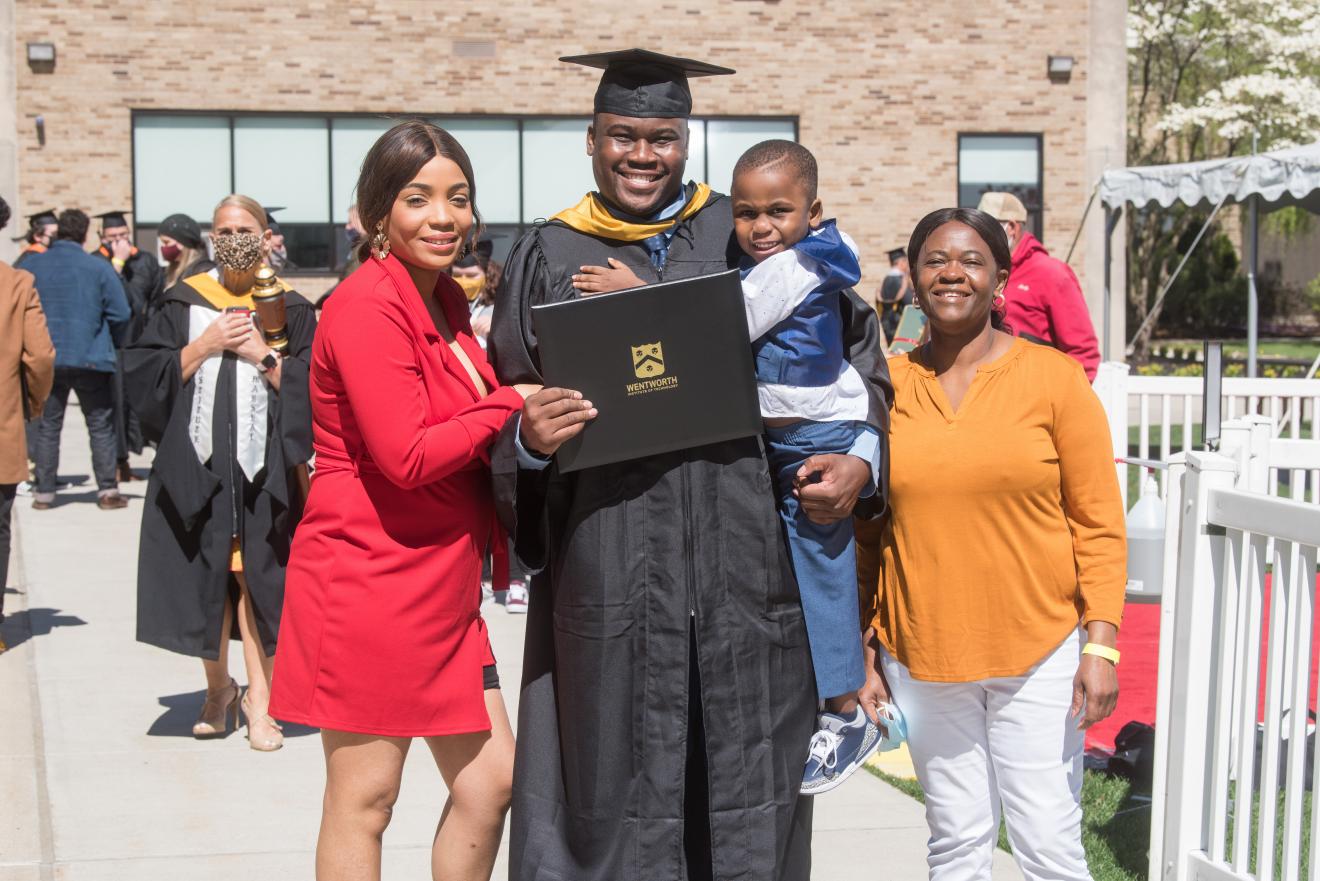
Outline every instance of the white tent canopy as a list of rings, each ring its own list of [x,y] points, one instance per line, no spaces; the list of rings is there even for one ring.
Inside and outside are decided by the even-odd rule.
[[[1241,203],[1248,207],[1249,229],[1247,238],[1248,318],[1248,376],[1255,376],[1258,323],[1256,272],[1259,211],[1298,205],[1313,213],[1320,213],[1320,142],[1309,145],[1232,158],[1180,164],[1114,169],[1103,173],[1096,189],[1105,210],[1105,316],[1110,315],[1110,241],[1113,230],[1128,202],[1139,209],[1153,202],[1166,209],[1178,201],[1190,207],[1210,205],[1213,210],[1184,258],[1158,295],[1155,303],[1161,301],[1224,203]],[[1106,321],[1103,348],[1105,358],[1110,357],[1108,325]]]
[[[1099,192],[1102,203],[1113,208],[1129,202],[1139,208],[1153,201],[1166,208],[1179,201],[1189,206],[1227,202],[1244,202],[1251,196],[1258,196],[1266,209],[1305,202],[1313,211],[1320,207],[1320,143],[1310,145],[1247,156],[1190,163],[1116,169],[1105,172],[1101,179]]]

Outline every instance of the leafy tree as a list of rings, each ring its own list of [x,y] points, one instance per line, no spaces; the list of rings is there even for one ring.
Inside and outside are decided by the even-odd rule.
[[[1254,133],[1262,150],[1320,141],[1320,0],[1152,0],[1130,4],[1128,19],[1129,73],[1130,94],[1128,160],[1137,165],[1188,162],[1250,153]],[[1129,316],[1136,328],[1152,310],[1154,299],[1182,257],[1210,209],[1176,204],[1165,210],[1154,204],[1134,211],[1128,223]],[[1143,360],[1158,314],[1140,338],[1133,340],[1129,353]]]

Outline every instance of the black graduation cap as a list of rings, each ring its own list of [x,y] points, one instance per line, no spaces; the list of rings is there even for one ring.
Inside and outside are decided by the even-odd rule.
[[[493,255],[494,247],[494,243],[496,239],[506,238],[507,234],[503,232],[487,232],[481,236],[474,249],[474,253],[484,262],[488,262]]]
[[[125,227],[129,225],[125,216],[133,212],[115,210],[106,212],[96,215],[97,218],[101,220],[103,228]]]
[[[37,212],[28,216],[29,228],[57,223],[57,213],[55,208],[50,209]]]
[[[906,257],[905,249],[900,247],[889,251],[887,254],[889,260],[892,264],[905,257]]]
[[[458,259],[454,265],[460,267],[480,266],[484,273],[494,252],[494,240],[507,237],[504,232],[487,232],[482,235],[471,252]]]
[[[647,50],[633,49],[561,57],[559,61],[604,70],[594,98],[594,113],[608,113],[637,118],[685,118],[691,115],[692,99],[688,79],[692,77],[728,75],[736,73],[732,69],[686,58],[665,55]]]
[[[263,206],[265,212],[267,216],[267,227],[275,234],[279,236],[282,232],[276,219],[273,217],[274,213],[285,210],[285,206],[273,206],[269,207]]]

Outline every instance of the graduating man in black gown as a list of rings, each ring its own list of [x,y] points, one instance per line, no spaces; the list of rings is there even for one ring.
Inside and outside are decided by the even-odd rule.
[[[510,881],[807,881],[810,874],[811,800],[798,794],[816,712],[816,695],[802,611],[760,439],[751,437],[560,475],[549,456],[592,415],[585,402],[560,389],[545,389],[506,427],[492,452],[497,501],[521,558],[534,570],[519,716],[511,833]],[[530,307],[577,297],[572,277],[584,265],[620,260],[648,283],[725,271],[739,260],[727,197],[684,179],[691,98],[687,77],[734,73],[705,63],[633,50],[561,59],[604,69],[586,141],[599,191],[524,234],[509,256],[488,343],[501,383],[543,382]],[[862,456],[823,456],[823,481],[802,490],[805,508],[824,518],[848,516],[859,495],[876,515],[883,509],[887,457],[883,446]],[[871,386],[871,421],[885,437],[891,393],[874,312],[852,293],[843,305],[849,360]]]

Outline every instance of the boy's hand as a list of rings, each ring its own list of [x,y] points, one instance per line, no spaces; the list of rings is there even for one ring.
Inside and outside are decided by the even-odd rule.
[[[626,264],[614,258],[608,258],[609,267],[593,266],[589,265],[580,267],[580,273],[572,276],[573,285],[582,295],[587,296],[617,291],[641,286],[645,284]]]

